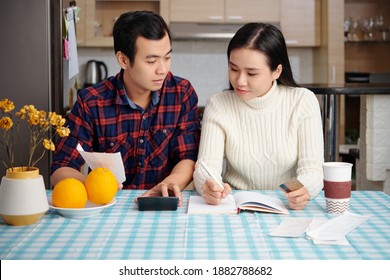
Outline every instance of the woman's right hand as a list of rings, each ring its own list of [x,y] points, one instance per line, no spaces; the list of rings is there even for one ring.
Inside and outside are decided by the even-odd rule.
[[[217,205],[222,201],[220,200],[225,198],[229,195],[231,191],[231,187],[226,183],[223,184],[224,188],[225,189],[221,189],[217,182],[212,179],[207,179],[203,185],[202,186],[203,192],[203,196],[206,202],[207,203],[213,205]]]

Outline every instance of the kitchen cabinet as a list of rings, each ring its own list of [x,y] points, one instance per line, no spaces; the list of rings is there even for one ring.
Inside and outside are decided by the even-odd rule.
[[[168,21],[171,22],[224,22],[224,4],[225,0],[216,0],[212,1],[206,0],[170,0],[169,3],[170,8],[169,13],[170,16]]]
[[[280,25],[286,39],[287,45],[293,47],[313,47],[320,46],[321,42],[321,0],[244,0],[240,1],[232,0],[216,0],[212,1],[204,0],[164,0],[169,2],[169,13],[167,21],[172,22],[197,23],[234,23],[261,22],[274,23]]]
[[[80,9],[76,19],[76,41],[78,46],[84,46],[85,42],[85,12],[86,14],[85,4],[86,0],[78,0],[77,3],[77,5]]]
[[[233,0],[225,0],[226,20],[228,22],[242,22],[259,21],[266,22],[275,23],[280,21],[280,0],[243,0],[239,1]]]
[[[344,12],[344,1],[336,0],[320,0],[321,19],[320,23],[321,25],[321,45],[313,49],[313,83],[344,83],[344,34],[343,30]]]
[[[390,43],[390,28],[390,2],[385,0],[345,0],[345,20],[349,20],[350,27],[346,29],[345,56],[345,72],[356,72],[377,73],[390,72],[390,55],[389,51]],[[369,28],[364,28],[363,21],[370,22]]]
[[[321,0],[280,0],[281,13],[280,20],[281,28],[283,32],[287,45],[292,47],[296,46],[305,47],[313,47],[320,46],[321,42]]]
[[[169,2],[169,19],[165,18],[169,22],[182,22],[205,23],[244,23],[252,21],[275,22],[280,22],[280,0],[242,0],[238,1],[234,0],[215,0],[211,1],[207,0],[164,0]]]
[[[321,11],[320,7],[321,0],[243,0],[239,1],[233,0],[146,0],[142,1],[126,0],[80,0],[76,2],[81,9],[77,30],[77,42],[80,47],[113,47],[112,30],[115,20],[120,14],[132,10],[150,10],[162,15],[168,24],[172,22],[197,23],[230,23],[265,22],[279,24],[285,36],[287,45],[293,47],[313,47],[321,45]]]
[[[142,1],[124,0],[78,0],[77,2],[80,7],[79,1],[83,3],[84,10],[83,15],[85,19],[78,27],[83,30],[77,34],[79,46],[90,47],[113,47],[112,29],[116,19],[119,16],[123,13],[134,10],[148,10],[160,13],[160,0],[146,0]],[[80,21],[82,20],[80,16]]]

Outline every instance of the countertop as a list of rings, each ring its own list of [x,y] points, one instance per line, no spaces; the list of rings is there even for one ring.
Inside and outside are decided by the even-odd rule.
[[[301,84],[300,86],[307,88],[312,91],[316,94],[349,94],[353,95],[372,94],[390,94],[390,83],[314,83],[312,84]]]

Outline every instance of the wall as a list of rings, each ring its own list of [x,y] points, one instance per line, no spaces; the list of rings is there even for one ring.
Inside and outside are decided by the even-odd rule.
[[[207,99],[211,94],[216,93],[228,88],[227,63],[226,52],[228,41],[173,41],[172,46],[173,47],[171,70],[176,75],[189,79],[193,85],[199,97],[199,106],[205,106]],[[294,76],[299,83],[309,83],[313,82],[313,50],[310,48],[289,48],[290,61],[293,69]],[[88,60],[93,59],[104,61],[107,64],[109,75],[115,75],[120,71],[115,57],[114,52],[111,48],[79,48],[79,55],[80,73],[78,79],[79,85],[82,86],[84,82],[85,65]]]
[[[359,158],[356,162],[356,189],[380,190],[390,194],[390,143],[388,140],[390,136],[390,123],[389,121],[390,113],[388,109],[390,106],[390,95],[369,95],[361,97],[360,116],[360,128],[361,134],[358,142],[359,154]]]

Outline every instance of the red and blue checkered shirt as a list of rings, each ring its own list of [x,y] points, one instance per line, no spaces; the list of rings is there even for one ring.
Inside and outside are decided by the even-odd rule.
[[[196,161],[198,151],[200,128],[197,109],[198,97],[189,81],[172,75],[172,73],[168,74],[161,89],[152,93],[152,100],[145,110],[130,101],[126,94],[123,83],[122,71],[114,77],[110,77],[102,82],[90,87],[81,90],[66,123],[72,134],[59,140],[51,167],[51,173],[61,167],[70,167],[80,170],[85,162],[76,149],[77,144],[80,143],[84,150],[91,152],[121,153],[126,173],[126,180],[123,184],[125,189],[150,189],[167,177],[178,162],[185,159]]]

